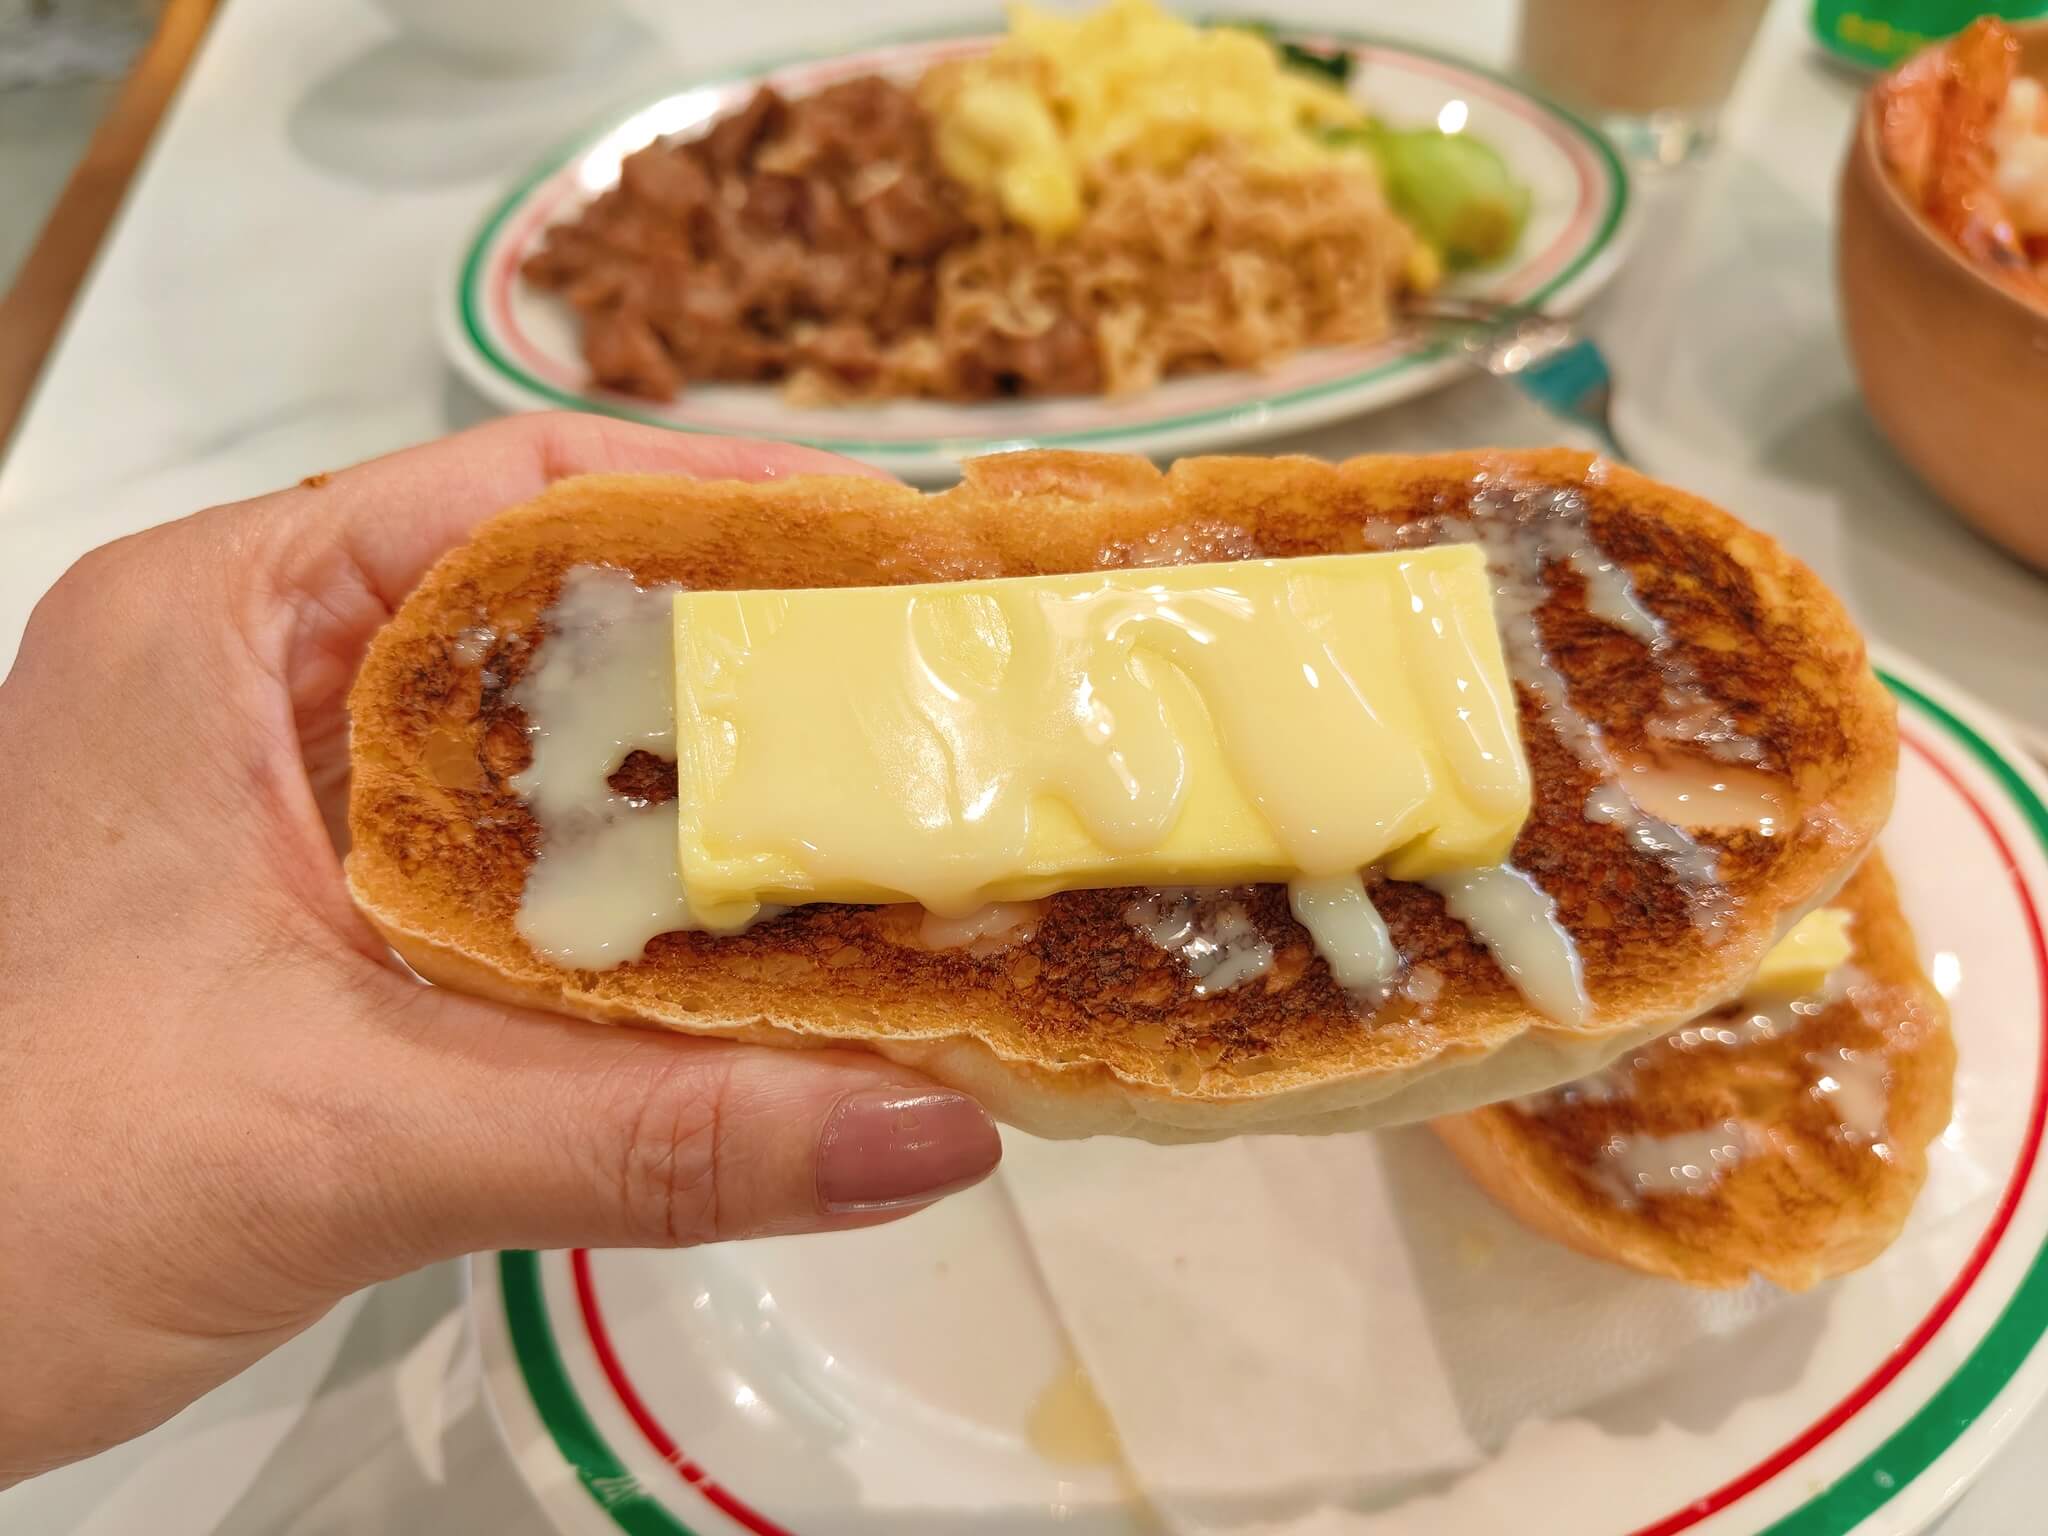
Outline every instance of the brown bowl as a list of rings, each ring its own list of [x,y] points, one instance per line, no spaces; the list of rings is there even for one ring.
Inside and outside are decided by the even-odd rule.
[[[1837,237],[1837,278],[1849,349],[1869,410],[1902,458],[1965,520],[2033,565],[2048,571],[2048,305],[2034,303],[1996,281],[1932,227],[1901,193],[1880,158],[1878,86],[1865,96],[1841,177]],[[2014,26],[2024,46],[2022,70],[2048,80],[2048,22]]]

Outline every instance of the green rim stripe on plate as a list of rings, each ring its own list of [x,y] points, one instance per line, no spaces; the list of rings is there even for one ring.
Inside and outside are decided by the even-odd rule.
[[[1759,1536],[1835,1536],[1853,1530],[1943,1454],[1994,1400],[2048,1328],[2048,1247],[2041,1248],[2003,1312],[1952,1376],[1895,1433],[1825,1491],[1763,1531]],[[1879,671],[1888,686],[1964,742],[2019,807],[2038,841],[2048,851],[2048,807],[1998,750],[1943,705],[1898,677]]]
[[[498,233],[535,189],[596,140],[585,136],[546,159],[497,206],[465,258],[458,287],[459,318],[474,350],[494,369],[523,388],[562,407],[692,433],[714,430],[683,424],[615,402],[569,393],[531,375],[497,349],[478,318],[478,273]],[[1378,48],[1428,59],[1494,82],[1538,106],[1579,136],[1607,172],[1608,204],[1591,241],[1558,273],[1521,302],[1538,305],[1573,281],[1607,248],[1631,203],[1629,177],[1610,141],[1584,119],[1502,74],[1444,52],[1377,36],[1304,28],[1299,30],[1353,47]],[[1135,440],[1227,419],[1254,405],[1269,409],[1293,406],[1393,376],[1441,356],[1445,349],[1438,345],[1367,370],[1268,399],[1246,401],[1146,423],[1027,435],[1031,445],[1057,446],[1127,437]],[[963,439],[873,441],[813,436],[799,439],[811,446],[847,454],[902,457],[940,453]],[[699,86],[748,79],[837,56],[827,53],[740,66],[712,77],[678,82],[676,92]],[[845,51],[867,52],[977,34],[945,29],[888,38]]]
[[[539,1255],[530,1251],[505,1251],[498,1258],[507,1325],[517,1361],[534,1405],[555,1443],[589,1495],[629,1536],[697,1536],[654,1499],[619,1460],[586,1412],[570,1381],[547,1316],[539,1272]]]
[[[2005,1387],[2048,1329],[2048,1244],[2039,1249],[2005,1309],[1950,1378],[1898,1430],[1836,1482],[1762,1532],[1759,1536],[1845,1536],[1912,1482],[1959,1439]],[[631,1536],[696,1536],[647,1495],[602,1438],[570,1384],[545,1308],[536,1254],[521,1251],[499,1255],[508,1331],[532,1401],[554,1441],[593,1498]],[[1900,678],[1879,669],[1883,682],[1965,746],[2017,805],[2044,853],[2048,853],[2048,807],[1998,750],[1948,708]]]

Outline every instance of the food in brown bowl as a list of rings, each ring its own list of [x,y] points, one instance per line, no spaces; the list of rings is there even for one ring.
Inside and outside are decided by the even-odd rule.
[[[2035,566],[2048,566],[2048,203],[2048,24],[2010,26],[1987,17],[1953,40],[1924,52],[1871,88],[1843,169],[1838,228],[1838,278],[1848,343],[1869,409],[1902,457],[1967,521]]]

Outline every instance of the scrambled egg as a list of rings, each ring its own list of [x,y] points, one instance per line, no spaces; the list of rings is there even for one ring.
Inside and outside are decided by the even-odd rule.
[[[937,150],[948,172],[968,186],[994,195],[1009,218],[1049,239],[1069,232],[1081,219],[1086,178],[1094,167],[1115,162],[1170,171],[1210,145],[1230,140],[1273,164],[1308,164],[1343,153],[1320,142],[1317,129],[1363,123],[1364,111],[1336,87],[1287,70],[1268,41],[1245,30],[1197,27],[1164,12],[1151,0],[1111,0],[1099,10],[1078,18],[1053,15],[1021,2],[1010,9],[1009,38],[989,55],[944,73],[932,91]]]

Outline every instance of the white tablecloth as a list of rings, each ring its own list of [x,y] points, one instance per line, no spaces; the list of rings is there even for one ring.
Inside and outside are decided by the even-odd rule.
[[[960,14],[943,0],[848,5],[817,0],[725,7],[637,0],[632,34],[582,71],[514,87],[451,76],[396,39],[368,0],[233,0],[224,7],[85,293],[0,475],[0,663],[8,663],[31,603],[78,552],[123,532],[471,423],[489,410],[442,365],[429,316],[436,291],[477,214],[503,179],[609,102],[760,54],[815,50]],[[1643,464],[1777,533],[1841,592],[1873,634],[1953,676],[2036,731],[2048,733],[2048,585],[1956,526],[1888,453],[1859,407],[1834,321],[1830,237],[1833,182],[1857,87],[1804,44],[1802,4],[1781,0],[1710,162],[1646,188],[1642,237],[1630,266],[1593,313],[1619,377],[1619,427]],[[322,1532],[544,1531],[474,1401],[418,1402],[451,1338],[458,1280],[449,1268],[373,1292],[143,1441],[0,1495],[0,1531],[44,1533],[248,1536]],[[1322,454],[1554,439],[1560,433],[1506,390],[1477,379],[1432,400],[1284,444]],[[1290,14],[1406,34],[1487,59],[1505,53],[1513,0],[1275,0]],[[2048,1419],[2037,1420],[1950,1520],[1952,1536],[1999,1536],[2037,1528],[2048,1463]]]

